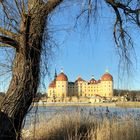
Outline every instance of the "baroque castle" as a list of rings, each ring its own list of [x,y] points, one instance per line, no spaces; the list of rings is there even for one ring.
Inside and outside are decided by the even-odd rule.
[[[55,76],[53,81],[49,84],[48,91],[48,97],[70,97],[74,96],[83,97],[91,97],[96,96],[107,97],[111,98],[113,95],[113,78],[111,74],[107,71],[103,74],[99,80],[95,80],[93,76],[92,77],[89,81],[86,81],[79,76],[75,81],[76,82],[69,82],[68,79],[67,75],[61,69],[61,73],[57,75],[55,71]]]

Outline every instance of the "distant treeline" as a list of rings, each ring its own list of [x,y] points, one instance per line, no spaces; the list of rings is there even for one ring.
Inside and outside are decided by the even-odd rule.
[[[122,90],[114,89],[113,94],[114,92],[114,96],[120,96],[129,95],[127,94],[132,95],[137,95],[135,94],[140,95],[140,90]]]
[[[114,92],[114,96],[125,96],[126,97],[128,101],[140,101],[140,90],[122,90],[114,89],[113,94]]]

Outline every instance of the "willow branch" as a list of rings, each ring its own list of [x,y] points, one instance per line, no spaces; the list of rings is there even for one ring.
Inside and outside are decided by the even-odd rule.
[[[139,7],[138,9],[133,9],[129,8],[125,5],[121,3],[114,3],[113,5],[116,7],[120,8],[130,13],[136,13],[140,12],[140,11]]]
[[[117,8],[123,9],[124,10],[130,13],[135,13],[135,14],[140,12],[140,8],[136,9],[132,9],[126,5],[123,4],[119,2],[115,2],[115,0],[106,0],[107,3]]]
[[[17,36],[18,35],[8,30],[4,29],[1,27],[0,28],[0,33],[6,35],[4,36],[8,36],[12,38],[16,38]]]
[[[116,34],[117,30],[118,18],[116,16],[116,21],[115,21],[113,34],[115,42],[117,47],[119,47],[119,45],[117,39],[117,35]]]
[[[22,15],[21,12],[20,5],[18,1],[19,0],[14,0],[15,3],[17,8],[20,15]]]
[[[7,7],[10,6],[8,2],[7,4],[7,1],[1,0],[0,3],[1,4],[2,4],[4,15],[5,13],[6,18],[10,20],[10,21],[14,21],[17,25],[18,23],[18,22],[16,18],[10,16],[9,12],[12,12],[10,11],[9,11]],[[12,9],[14,8],[12,7],[8,7]]]
[[[10,45],[2,43],[0,43],[0,47],[12,47]]]
[[[13,39],[3,36],[0,36],[0,41],[2,45],[3,43],[3,48],[5,43],[5,46],[10,46],[16,48],[14,49],[18,49],[19,45],[18,42]]]

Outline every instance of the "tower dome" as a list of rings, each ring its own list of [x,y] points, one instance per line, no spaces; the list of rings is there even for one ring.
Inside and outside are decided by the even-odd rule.
[[[113,78],[111,74],[107,72],[101,77],[101,81],[113,81]]]
[[[56,81],[68,81],[68,79],[66,75],[62,72],[56,77]]]

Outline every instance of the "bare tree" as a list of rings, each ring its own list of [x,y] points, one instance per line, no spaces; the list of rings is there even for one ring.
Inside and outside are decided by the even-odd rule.
[[[45,28],[48,22],[48,17],[56,7],[68,0],[5,0],[0,0],[0,10],[1,14],[0,23],[0,46],[5,47],[12,47],[15,51],[15,56],[12,65],[12,79],[5,97],[2,103],[0,110],[0,139],[19,139],[23,120],[31,104],[34,97],[35,97],[40,80],[40,63],[42,51],[43,36],[45,32]],[[87,22],[88,24],[91,18],[97,19],[96,13],[99,7],[98,6],[99,3],[107,4],[112,7],[116,16],[116,19],[114,23],[114,28],[113,33],[116,45],[120,51],[120,56],[122,56],[129,60],[129,51],[133,46],[133,42],[130,36],[123,26],[126,24],[131,24],[133,23],[139,27],[140,27],[140,1],[138,0],[134,2],[131,0],[76,0],[72,0],[68,2],[72,4],[76,3],[82,5],[84,5],[81,9],[80,13],[77,17],[77,22],[85,14],[87,18]]]
[[[1,46],[11,47],[15,49],[15,55],[12,70],[13,71],[12,75],[12,79],[7,92],[5,98],[2,103],[1,107],[0,118],[0,137],[4,139],[19,139],[22,122],[24,117],[28,110],[28,109],[32,102],[32,100],[36,93],[39,83],[40,61],[41,54],[42,48],[42,42],[44,30],[47,23],[47,18],[50,13],[63,1],[61,0],[48,0],[46,3],[41,0],[28,0],[30,1],[22,0],[2,0],[0,1],[2,12],[3,10],[3,15],[6,20],[3,24],[1,24],[0,31],[0,40]]]
[[[122,60],[122,63],[127,69],[128,74],[130,74],[129,72],[130,68],[132,65],[133,64],[132,59],[132,52],[134,56],[135,54],[133,43],[134,45],[133,40],[129,32],[130,27],[134,26],[138,26],[136,27],[140,28],[140,0],[132,1],[134,0],[106,0],[106,1],[110,7],[111,6],[114,12],[116,19],[115,19],[113,32],[114,40],[116,44],[118,51],[118,53],[120,57],[120,65]]]

